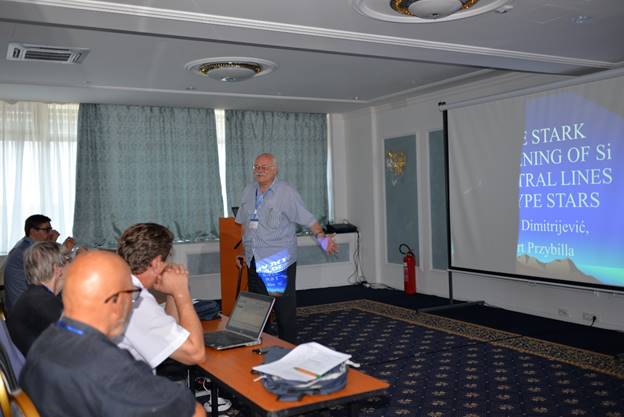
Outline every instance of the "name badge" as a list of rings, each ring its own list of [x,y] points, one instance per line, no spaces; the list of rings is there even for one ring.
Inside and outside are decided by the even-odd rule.
[[[260,222],[256,219],[253,219],[249,221],[249,228],[254,230],[258,228],[258,223]]]

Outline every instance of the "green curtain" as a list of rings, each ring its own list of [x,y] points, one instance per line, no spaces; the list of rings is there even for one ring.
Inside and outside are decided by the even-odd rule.
[[[78,119],[78,137],[74,233],[80,244],[107,247],[116,246],[116,240],[126,227],[139,222],[156,222],[169,227],[179,241],[192,241],[214,238],[218,235],[218,219],[223,213],[218,163],[217,144],[214,111],[210,109],[90,104],[80,104]]]
[[[225,111],[226,159],[226,185],[229,205],[238,206],[244,186],[253,181],[252,168],[256,156],[263,152],[272,153],[277,159],[279,167],[278,178],[287,181],[299,191],[308,210],[322,221],[327,219],[328,212],[327,179],[327,114],[308,113],[238,111]]]

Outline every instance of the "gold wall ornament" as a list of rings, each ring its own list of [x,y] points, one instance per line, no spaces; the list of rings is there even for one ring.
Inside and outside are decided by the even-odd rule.
[[[385,158],[386,168],[391,171],[394,177],[391,181],[393,186],[395,186],[401,176],[403,176],[405,168],[407,164],[407,158],[405,152],[400,152],[386,151]]]

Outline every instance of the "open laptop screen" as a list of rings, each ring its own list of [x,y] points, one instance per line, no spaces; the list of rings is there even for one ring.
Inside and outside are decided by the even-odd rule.
[[[252,293],[242,292],[240,294],[230,318],[225,329],[233,331],[255,338],[259,336],[269,315],[273,300],[272,297]]]

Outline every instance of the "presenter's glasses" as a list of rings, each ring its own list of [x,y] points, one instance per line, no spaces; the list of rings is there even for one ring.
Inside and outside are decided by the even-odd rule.
[[[266,171],[273,167],[274,166],[273,164],[261,165],[255,165],[254,163],[253,168],[253,170],[256,171]]]

